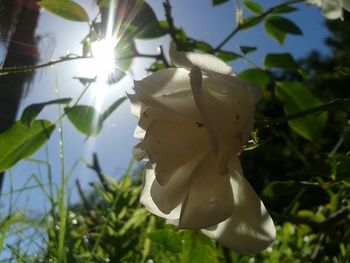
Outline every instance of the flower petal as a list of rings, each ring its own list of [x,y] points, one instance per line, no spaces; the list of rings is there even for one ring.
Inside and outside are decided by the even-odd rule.
[[[253,121],[255,106],[260,97],[259,90],[254,86],[233,76],[227,76],[216,73],[212,73],[202,79],[202,73],[198,67],[194,67],[191,72],[190,79],[194,98],[200,112],[204,120],[203,121],[207,129],[215,152],[220,157],[220,170],[222,174],[227,173],[227,164],[233,154],[237,153],[242,151],[244,143],[248,140],[250,134],[253,128]]]
[[[242,254],[252,255],[266,248],[272,243],[275,238],[276,232],[273,222],[262,202],[253,189],[244,177],[238,158],[239,157],[235,157],[230,161],[231,185],[233,190],[235,202],[234,212],[231,217],[216,226],[202,230],[202,232],[222,245]]]
[[[191,184],[193,172],[198,165],[198,162],[203,158],[201,154],[192,159],[187,163],[178,168],[173,174],[169,182],[163,186],[159,184],[157,180],[154,180],[151,189],[151,195],[154,202],[162,213],[169,214],[173,210],[177,208],[184,200]]]
[[[161,212],[154,202],[151,195],[151,188],[153,184],[156,180],[155,177],[154,170],[150,164],[149,163],[146,167],[145,172],[143,179],[143,183],[140,201],[146,208],[147,210],[156,215],[160,217],[162,217],[169,220],[175,220],[179,218],[180,216],[181,207],[179,207],[175,209],[171,212],[167,214]]]
[[[134,147],[132,151],[133,153],[133,157],[136,159],[134,160],[140,161],[145,158],[146,158],[146,153],[143,147],[143,143],[141,142],[135,146]]]
[[[342,7],[340,1],[324,1],[322,7],[322,11],[324,15],[327,19],[336,19],[343,18],[343,12]]]
[[[202,229],[217,224],[228,218],[232,214],[234,206],[234,199],[230,183],[230,179],[229,175],[221,175],[218,166],[218,160],[212,152],[203,160],[194,172],[193,179],[186,198],[183,204],[180,217],[179,228]]]
[[[183,69],[166,69],[158,71],[140,81],[134,81],[135,90],[135,94],[130,96],[133,100],[143,104],[146,106],[151,107],[160,108],[171,111],[185,118],[200,121],[200,116],[193,99],[189,80],[188,71]]]
[[[199,126],[195,123],[187,122],[183,120],[176,120],[175,117],[172,121],[163,119],[154,119],[147,129],[147,132],[143,142],[144,148],[151,163],[155,163],[156,165],[155,171],[158,182],[162,185],[167,184],[173,175],[174,171],[190,160],[201,153],[205,154],[210,148],[209,140],[205,129]]]
[[[225,74],[235,75],[235,74],[231,67],[226,64],[226,63],[215,56],[208,54],[200,54],[192,52],[185,52],[177,51],[176,47],[173,42],[170,47],[170,57],[173,62],[176,66],[180,68],[184,68],[190,71],[194,66],[198,66],[202,70],[206,72],[215,72]]]

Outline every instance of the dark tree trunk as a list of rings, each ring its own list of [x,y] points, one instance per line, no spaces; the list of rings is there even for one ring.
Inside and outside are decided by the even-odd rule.
[[[21,0],[18,6],[19,9],[16,16],[13,34],[11,35],[6,56],[3,67],[12,67],[30,65],[35,64],[38,58],[38,54],[37,50],[35,32],[37,25],[39,14],[39,8],[36,0]],[[20,102],[27,85],[33,76],[33,73],[28,72],[26,73],[11,74],[3,76],[0,76],[0,132],[7,130],[15,121]],[[0,194],[1,192],[4,177],[4,173],[0,173]],[[15,1],[13,0],[1,0],[4,1]]]

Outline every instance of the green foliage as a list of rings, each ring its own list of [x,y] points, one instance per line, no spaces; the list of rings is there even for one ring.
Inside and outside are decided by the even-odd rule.
[[[349,195],[350,191],[349,122],[349,101],[322,108],[331,112],[320,112],[319,106],[333,98],[349,98],[349,93],[349,18],[345,12],[345,21],[327,22],[334,35],[326,41],[332,49],[332,56],[324,57],[315,52],[302,61],[296,61],[290,53],[266,54],[264,61],[264,70],[257,65],[240,73],[239,77],[260,87],[262,91],[262,98],[257,107],[257,125],[250,143],[252,151],[244,151],[240,156],[245,175],[263,199],[277,226],[277,237],[271,248],[253,257],[240,256],[223,248],[197,231],[179,231],[152,215],[138,203],[141,187],[140,176],[130,177],[130,169],[119,182],[106,177],[97,165],[88,165],[97,173],[100,183],[92,183],[93,188],[90,194],[80,189],[83,202],[69,207],[70,212],[65,210],[64,201],[66,197],[64,189],[67,178],[62,179],[63,184],[58,193],[51,192],[53,185],[49,189],[35,176],[38,186],[49,199],[51,206],[48,213],[38,220],[32,220],[30,226],[38,228],[41,236],[45,232],[45,239],[38,245],[40,253],[34,256],[6,243],[11,231],[19,225],[27,227],[28,221],[21,213],[21,221],[12,210],[7,217],[0,217],[0,249],[9,251],[17,262],[146,262],[150,260],[157,262],[267,262],[348,262],[350,258]],[[166,21],[159,21],[150,5],[139,0],[119,1],[115,10],[109,10],[110,0],[97,1],[101,12],[101,20],[93,20],[88,34],[83,41],[83,56],[89,56],[91,42],[103,39],[106,35],[106,29],[109,11],[116,13],[116,29],[121,29],[114,55],[118,69],[115,73],[113,83],[118,81],[130,67],[135,56],[153,57],[155,61],[149,70],[155,71],[167,68],[170,63],[163,52],[152,55],[139,53],[135,44],[135,39],[152,39],[168,34],[181,50],[211,53],[229,63],[240,58],[251,63],[244,55],[258,51],[256,47],[238,45],[240,54],[230,49],[224,50],[225,40],[216,46],[211,43],[191,38],[184,28],[177,28],[171,19],[171,13],[165,16]],[[30,105],[23,111],[21,121],[17,122],[8,130],[0,134],[0,171],[10,168],[22,159],[28,158],[47,141],[56,126],[50,122],[35,120],[43,108],[51,104],[68,104],[71,99],[61,99]],[[288,34],[301,35],[302,31],[291,19],[280,16],[298,10],[291,4],[285,1],[279,6],[264,10],[256,1],[244,1],[244,6],[255,15],[239,21],[237,27],[232,29],[231,38],[243,31],[264,22],[266,32],[282,45]],[[126,98],[121,98],[113,103],[105,112],[99,113],[90,105],[78,105],[79,100],[71,107],[67,107],[59,120],[66,115],[76,129],[86,135],[97,135],[101,130],[104,122]],[[78,4],[67,0],[43,0],[39,4],[49,11],[64,18],[76,21],[89,21],[87,14]],[[212,0],[214,6],[228,2],[228,0]],[[45,162],[49,176],[51,176],[50,159]],[[80,79],[92,84],[95,79]]]
[[[89,18],[86,12],[81,6],[74,2],[69,0],[40,0],[39,5],[48,11],[58,16],[72,21],[83,22],[88,22]]]
[[[286,114],[293,114],[299,112],[318,106],[323,103],[316,97],[302,84],[298,82],[281,82],[277,84],[276,91],[276,95],[278,99],[280,99],[283,104],[284,108]],[[327,122],[328,114],[325,112],[320,114],[307,116],[294,120],[288,122],[291,128],[298,134],[307,139],[315,142],[320,143],[322,138],[323,132]]]
[[[155,14],[153,10],[146,2],[142,1],[141,2],[136,8],[137,12],[135,16],[131,21],[130,24],[133,27],[127,28],[130,30],[134,33],[136,38],[141,39],[145,39],[156,38],[164,35],[168,32],[161,27]]]
[[[244,46],[240,46],[240,50],[245,54],[247,54],[257,50],[257,49],[256,47]]]
[[[86,135],[91,135],[95,136],[96,135],[101,131],[102,127],[102,123],[101,121],[102,117],[96,110],[96,109],[90,106],[84,105],[78,105],[71,107],[67,107],[65,108],[65,112],[68,118],[75,128],[80,132]]]
[[[217,56],[221,59],[226,62],[230,62],[239,58],[240,58],[240,55],[237,54],[233,52],[225,51],[222,51],[218,52]]]
[[[251,68],[244,71],[239,74],[240,78],[255,84],[259,86],[263,89],[266,88],[270,81],[270,77],[269,74],[264,71],[259,69],[255,69]]]
[[[275,14],[284,14],[294,12],[298,10],[297,8],[289,5],[283,5],[285,6],[280,6],[273,8],[273,9],[272,13]]]
[[[77,130],[82,133],[89,136],[96,136],[101,130],[103,126],[103,122],[126,100],[126,97],[122,97],[110,105],[102,114],[98,113],[95,108],[87,105],[76,105],[72,107],[65,107],[65,113],[70,121]]]
[[[268,26],[271,26],[278,30],[289,34],[298,35],[302,35],[302,31],[301,30],[295,23],[288,19],[280,16],[269,16],[267,20],[266,19],[266,24],[268,24]]]
[[[212,0],[213,7],[214,6],[216,6],[227,2],[230,0]]]
[[[257,3],[253,1],[244,1],[243,3],[247,9],[253,13],[257,14],[261,14],[264,13],[264,9]]]
[[[264,18],[265,17],[259,16],[252,16],[245,18],[240,26],[241,30],[246,30],[255,26],[263,22]]]
[[[61,98],[63,99],[58,99],[45,102],[32,104],[28,106],[23,110],[21,118],[22,123],[23,123],[29,127],[31,125],[32,125],[36,118],[44,108],[46,106],[56,104],[68,104],[70,103],[72,99],[70,98]]]
[[[302,35],[302,33],[301,29],[290,20],[280,16],[269,16],[265,22],[265,29],[268,34],[273,38],[277,40],[280,44],[283,44],[288,33],[289,34],[298,35]]]
[[[10,168],[11,167],[21,160],[29,157],[33,154],[45,144],[50,137],[52,133],[56,126],[50,122],[46,120],[38,120],[34,121],[30,127],[27,126],[20,121],[17,121],[11,128],[0,134],[0,172]]]
[[[266,68],[276,68],[285,70],[294,71],[298,69],[298,65],[295,61],[293,57],[290,53],[283,53],[277,54],[270,53],[266,55],[264,60],[264,64]]]

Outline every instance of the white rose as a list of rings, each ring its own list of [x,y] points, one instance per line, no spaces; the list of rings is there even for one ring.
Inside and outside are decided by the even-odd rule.
[[[308,3],[314,5],[319,6],[317,7],[321,8],[322,12],[327,19],[343,19],[343,9],[350,11],[350,0],[308,0]]]
[[[169,55],[177,68],[162,69],[140,81],[135,81],[135,95],[128,95],[132,103],[132,111],[140,120],[134,136],[141,141],[134,149],[134,155],[137,160],[148,159],[141,197],[141,201],[150,212],[166,219],[170,223],[177,225],[178,229],[201,229],[203,233],[229,248],[243,254],[254,254],[268,247],[275,238],[275,228],[272,220],[258,196],[243,175],[238,156],[249,137],[253,127],[253,118],[256,104],[260,98],[259,89],[238,78],[227,64],[212,55],[181,52],[172,47]]]

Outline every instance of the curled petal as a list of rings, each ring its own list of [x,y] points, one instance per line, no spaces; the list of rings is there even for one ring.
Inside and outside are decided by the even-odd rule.
[[[155,170],[157,180],[162,186],[168,183],[176,170],[184,164],[202,153],[209,151],[209,140],[206,131],[195,123],[187,122],[186,121],[173,119],[172,121],[163,119],[154,119],[147,129],[147,132],[143,142],[144,148],[151,163],[156,163]]]
[[[156,178],[153,183],[151,189],[151,195],[154,202],[162,213],[168,214],[175,209],[179,207],[184,200],[191,184],[194,169],[198,166],[198,162],[204,157],[200,155],[196,156],[187,163],[183,165],[173,172],[171,179],[168,183],[162,186],[158,182]]]
[[[218,166],[218,161],[212,152],[202,161],[196,169],[193,176],[193,180],[189,188],[188,193],[182,207],[179,225],[179,228],[202,229],[217,224],[228,218],[232,214],[234,207],[234,199],[230,182],[230,175],[221,175]]]
[[[273,222],[262,202],[256,194],[254,190],[243,176],[242,170],[238,158],[234,157],[230,162],[231,184],[233,191],[235,200],[234,211],[231,217],[216,226],[202,230],[203,233],[212,238],[224,246],[236,251],[239,253],[250,255],[255,254],[268,247],[272,243],[275,238],[276,232]]]
[[[322,4],[322,11],[324,15],[327,19],[336,19],[343,18],[343,13],[342,6],[340,1],[324,1]]]
[[[176,47],[174,43],[172,43],[170,49],[170,57],[173,62],[177,67],[182,68],[189,70],[196,66],[200,68],[202,71],[209,72],[215,72],[223,74],[236,75],[230,66],[229,66],[223,61],[213,55],[207,54],[199,54],[192,52],[185,52],[177,51]]]
[[[199,121],[200,116],[191,95],[191,89],[189,81],[188,71],[183,69],[177,69],[171,68],[158,71],[147,77],[141,81],[134,81],[135,93],[131,98],[136,101],[143,104],[148,107],[152,107],[159,108],[170,111],[179,115],[183,118],[185,118]]]
[[[179,219],[180,215],[181,207],[179,207],[167,214],[162,212],[157,206],[154,202],[151,195],[151,188],[154,182],[155,180],[156,182],[154,171],[154,170],[149,163],[146,167],[145,172],[143,179],[143,183],[140,201],[146,208],[147,210],[156,215],[163,218],[170,220],[175,220]]]
[[[136,145],[133,149],[133,155],[135,159],[135,160],[140,161],[145,158],[146,158],[146,153],[143,147],[143,145],[141,141],[140,143]]]
[[[255,105],[258,101],[260,96],[257,88],[233,76],[225,76],[221,74],[211,73],[209,77],[202,77],[202,73],[198,67],[194,67],[191,71],[190,77],[192,90],[195,102],[203,118],[204,123],[212,143],[214,151],[220,158],[220,170],[222,174],[227,173],[227,164],[232,155],[241,151],[244,144],[248,139],[253,127],[253,118],[255,109]]]

